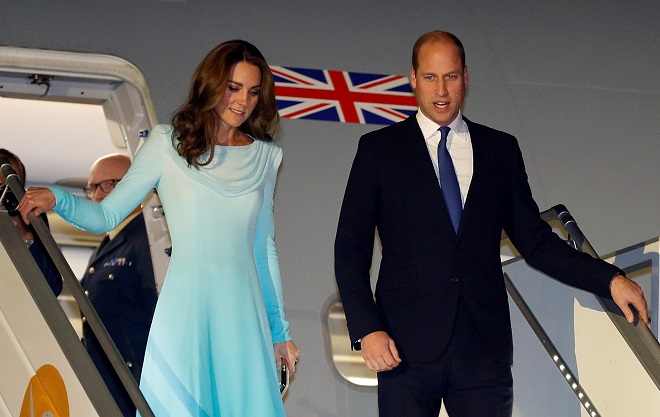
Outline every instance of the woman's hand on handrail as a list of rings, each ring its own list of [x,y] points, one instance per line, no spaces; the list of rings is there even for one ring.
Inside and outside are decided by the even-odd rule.
[[[56,204],[55,194],[50,189],[41,187],[30,187],[25,193],[18,206],[19,211],[23,220],[26,224],[30,223],[28,216],[31,213],[38,217],[42,214],[54,208]]]

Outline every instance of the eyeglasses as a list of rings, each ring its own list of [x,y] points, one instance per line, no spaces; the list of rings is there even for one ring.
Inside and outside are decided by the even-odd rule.
[[[97,189],[100,188],[104,193],[108,193],[112,191],[120,180],[121,179],[108,179],[110,180],[105,180],[95,184],[90,184],[82,188],[83,189],[87,197],[91,199]]]

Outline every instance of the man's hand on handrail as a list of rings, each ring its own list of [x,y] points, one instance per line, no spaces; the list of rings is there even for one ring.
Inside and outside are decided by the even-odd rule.
[[[626,277],[617,274],[610,283],[610,289],[613,300],[621,310],[629,323],[634,323],[634,314],[629,305],[633,305],[638,312],[640,318],[648,327],[649,323],[647,304],[641,287],[636,283]]]

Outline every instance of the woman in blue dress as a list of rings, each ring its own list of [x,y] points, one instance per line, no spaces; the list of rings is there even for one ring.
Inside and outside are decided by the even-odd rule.
[[[285,361],[294,373],[299,349],[292,343],[284,311],[280,270],[274,242],[273,194],[283,151],[271,141],[279,122],[275,97],[273,76],[262,54],[252,44],[237,40],[220,44],[207,55],[195,71],[187,100],[172,117],[172,125],[155,125],[123,179],[101,204],[81,199],[57,187],[29,189],[19,206],[23,219],[31,212],[38,215],[52,208],[64,218],[78,227],[100,233],[114,229],[155,186],[163,205],[173,245],[170,264],[158,301],[149,337],[140,387],[156,417],[175,416],[280,417],[285,415],[278,384],[277,363]]]

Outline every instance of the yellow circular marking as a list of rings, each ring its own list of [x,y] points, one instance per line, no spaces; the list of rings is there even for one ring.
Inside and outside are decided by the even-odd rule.
[[[20,414],[20,417],[70,417],[68,399],[65,385],[61,376],[54,366],[47,364],[38,369],[36,373],[31,379],[26,390]]]

